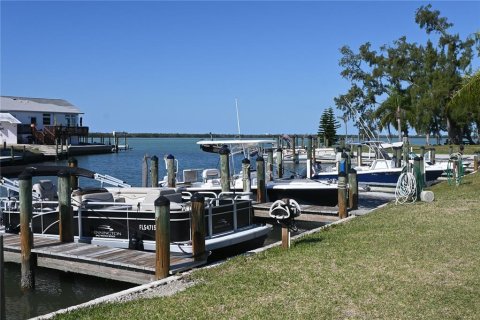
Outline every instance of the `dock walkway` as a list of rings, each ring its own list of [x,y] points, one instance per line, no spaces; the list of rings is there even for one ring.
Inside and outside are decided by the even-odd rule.
[[[66,243],[62,243],[57,239],[52,238],[39,235],[34,235],[34,247],[31,252],[37,255],[37,266],[110,279],[138,284],[148,283],[155,280],[155,252],[150,252],[109,247],[76,242]],[[4,245],[5,261],[20,263],[21,257],[20,239],[19,235],[4,233]],[[188,258],[171,255],[170,260],[170,273],[173,274],[205,264],[206,261],[195,261],[191,258]]]

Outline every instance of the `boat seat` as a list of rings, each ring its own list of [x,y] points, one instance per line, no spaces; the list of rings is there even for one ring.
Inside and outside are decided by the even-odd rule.
[[[220,178],[220,171],[217,169],[206,169],[202,171],[202,177],[205,183],[208,180],[212,179],[216,179]]]
[[[81,203],[96,202],[108,202],[113,204],[114,200],[113,194],[104,188],[86,188],[84,189],[78,189],[72,192],[72,200],[73,204],[78,205]]]
[[[166,188],[164,189],[155,189],[148,191],[144,199],[140,204],[140,210],[145,211],[154,211],[155,208],[154,203],[158,197],[163,196],[170,200],[170,210],[178,210],[181,208],[180,204],[182,201],[182,196],[180,192],[176,192],[175,188]]]
[[[187,169],[183,170],[183,182],[186,183],[196,182],[198,179],[198,170],[194,169]]]

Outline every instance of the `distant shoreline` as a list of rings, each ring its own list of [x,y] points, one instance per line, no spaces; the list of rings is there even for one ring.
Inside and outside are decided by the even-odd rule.
[[[253,138],[264,137],[275,138],[286,134],[240,134],[242,135],[234,134],[204,133],[126,133],[127,137],[138,138]],[[92,132],[88,136],[95,137],[101,137],[112,136],[112,133]],[[285,135],[291,136],[296,136],[300,138],[304,137],[313,136],[318,136],[314,133],[310,133],[296,134],[290,133]],[[408,138],[425,138],[425,135],[413,135]],[[359,136],[356,134],[351,134],[347,138],[356,138]],[[379,138],[387,138],[387,135],[380,135]],[[126,134],[123,132],[119,132],[120,137]],[[442,134],[441,138],[448,138],[448,136]],[[339,138],[344,138],[346,135],[338,135]],[[435,140],[437,137],[430,137],[431,140]],[[393,136],[394,139],[397,136]]]

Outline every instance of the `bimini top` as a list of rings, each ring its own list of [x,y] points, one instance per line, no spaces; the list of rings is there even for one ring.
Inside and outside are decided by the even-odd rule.
[[[20,165],[18,166],[12,166],[2,167],[0,176],[13,178],[17,177],[24,172],[29,173],[33,176],[58,176],[59,172],[63,171],[71,175],[79,176],[94,179],[95,175],[95,172],[85,169],[77,167],[57,166],[33,165]]]
[[[253,145],[270,144],[274,144],[276,140],[268,139],[235,139],[233,140],[202,140],[197,142],[197,144],[202,145],[215,145],[219,146],[226,145]]]
[[[276,140],[266,139],[235,139],[233,140],[206,140],[198,141],[197,144],[200,145],[201,150],[206,152],[213,153],[219,153],[220,149],[225,145],[229,148],[232,154],[242,152],[246,155],[246,149],[263,149],[265,144],[271,144],[272,147]]]

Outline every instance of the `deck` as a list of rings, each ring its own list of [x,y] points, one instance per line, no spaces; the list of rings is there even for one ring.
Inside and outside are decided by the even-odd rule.
[[[155,252],[149,252],[116,248],[75,242],[71,243],[61,243],[59,240],[39,235],[34,235],[34,247],[31,252],[37,256],[37,266],[110,279],[138,284],[148,283],[155,280]],[[19,235],[4,233],[4,247],[5,261],[20,263],[21,256],[20,239]],[[200,261],[195,261],[191,258],[187,258],[171,255],[170,260],[170,274],[172,274],[197,267],[206,263],[206,260]]]

